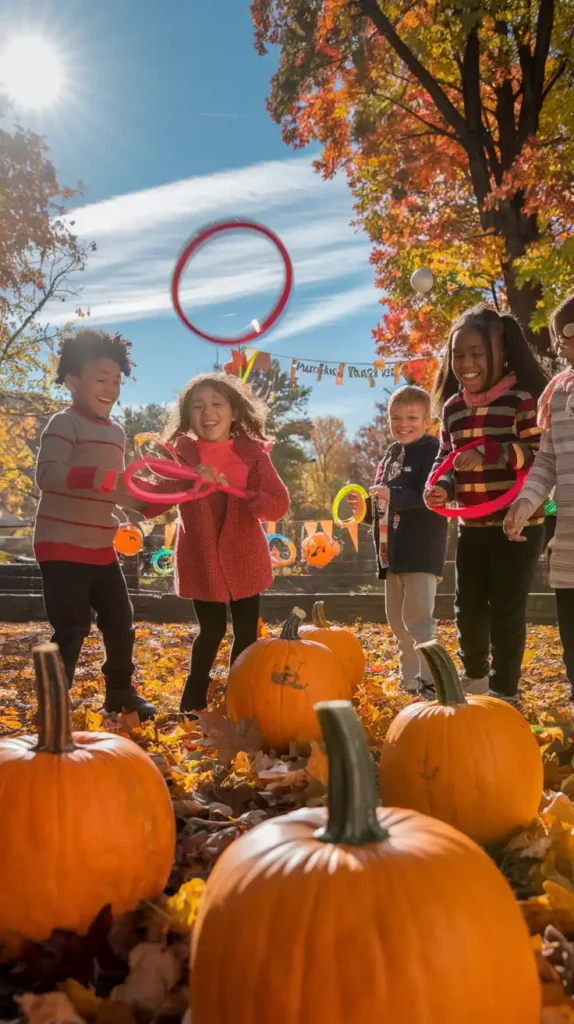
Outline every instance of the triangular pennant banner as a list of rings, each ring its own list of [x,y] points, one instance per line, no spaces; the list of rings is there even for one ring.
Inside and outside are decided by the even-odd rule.
[[[276,533],[276,522],[268,522],[266,525],[266,531],[268,535],[270,535]]]
[[[347,529],[352,542],[356,552],[358,552],[358,524],[354,522],[350,523],[345,523],[341,524]]]
[[[332,539],[333,527],[333,523],[332,519],[327,521],[320,521],[320,525],[323,531],[327,534],[330,539]]]
[[[170,549],[172,548],[175,536],[176,530],[176,523],[172,522],[165,525],[164,536],[164,544],[165,548]]]
[[[312,537],[316,533],[317,529],[317,525],[318,525],[316,521],[306,521],[303,525],[305,533],[307,537]]]

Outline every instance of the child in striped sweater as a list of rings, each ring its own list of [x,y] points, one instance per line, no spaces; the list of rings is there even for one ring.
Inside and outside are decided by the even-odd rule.
[[[529,476],[518,497],[505,517],[504,528],[510,540],[524,542],[524,528],[534,508],[546,499],[553,490],[556,513],[556,524],[554,536],[550,541],[550,582],[556,593],[559,631],[564,653],[564,662],[574,701],[574,293],[555,310],[550,322],[550,332],[559,355],[569,367],[554,377],[543,394],[539,404],[538,421],[543,431],[540,448]]]
[[[153,716],[156,710],[132,686],[134,641],[133,608],[112,541],[119,524],[115,514],[118,504],[135,505],[123,490],[120,478],[124,468],[125,435],[122,428],[109,417],[120,394],[122,376],[131,373],[130,343],[119,336],[88,329],[66,337],[61,348],[56,383],[65,384],[72,395],[72,406],[52,417],[43,433],[36,468],[36,482],[41,494],[35,525],[34,550],[41,570],[46,614],[53,629],[52,641],[59,645],[70,686],[83,641],[90,631],[93,610],[103,635],[106,659],[102,669],[106,685],[105,708],[108,712],[136,711],[142,720]]]
[[[515,482],[517,469],[531,467],[539,444],[540,430],[536,422],[536,401],[548,382],[515,318],[482,304],[463,314],[453,326],[434,389],[435,406],[442,414],[441,448],[435,464],[437,468],[449,452],[462,447],[474,439],[485,439],[479,447],[457,454],[453,469],[424,493],[427,505],[434,509],[454,499],[466,506],[477,506],[508,491]],[[463,683],[468,693],[488,693],[514,704],[519,701],[518,688],[525,643],[527,597],[543,544],[543,510],[533,508],[525,532],[525,544],[513,546],[503,531],[504,510],[480,518],[460,520],[456,558],[455,616],[465,677]]]

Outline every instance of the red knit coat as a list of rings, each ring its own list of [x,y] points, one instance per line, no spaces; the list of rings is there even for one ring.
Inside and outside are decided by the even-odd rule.
[[[214,515],[208,498],[191,500],[180,505],[175,547],[175,592],[183,598],[226,603],[260,594],[272,584],[273,574],[268,542],[260,521],[278,521],[289,511],[289,494],[273,465],[265,445],[247,436],[241,436],[234,439],[233,450],[248,466],[247,491],[253,495],[246,499],[228,495],[225,516],[219,537]],[[184,435],[178,439],[177,445],[182,462],[193,467],[200,462],[197,446],[191,437]],[[160,515],[160,507],[156,505],[146,508],[147,517]]]

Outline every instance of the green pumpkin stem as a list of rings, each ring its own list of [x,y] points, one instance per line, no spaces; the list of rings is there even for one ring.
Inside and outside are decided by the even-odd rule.
[[[56,644],[49,643],[33,648],[33,655],[38,701],[38,741],[35,751],[53,754],[59,754],[75,749],[72,737],[68,685],[64,668],[59,649]]]
[[[362,726],[350,702],[346,701],[319,702],[314,706],[321,726],[328,760],[328,821],[326,826],[315,833],[316,838],[324,842],[359,846],[388,838],[388,833],[378,824],[377,813],[379,798],[374,765],[367,747]]]
[[[455,665],[445,648],[435,640],[417,645],[417,649],[423,656],[430,670],[436,690],[438,701],[444,705],[458,705],[466,703],[466,699],[461,684]]]
[[[318,601],[314,603],[312,611],[312,619],[314,626],[321,628],[329,628],[329,623],[325,615],[324,602],[322,601]]]
[[[305,618],[306,614],[302,609],[295,607],[283,625],[280,635],[280,638],[284,640],[299,640],[298,630],[301,623]]]

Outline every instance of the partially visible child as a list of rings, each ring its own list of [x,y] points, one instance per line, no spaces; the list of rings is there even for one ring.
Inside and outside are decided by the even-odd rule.
[[[543,431],[539,452],[524,486],[505,517],[504,528],[510,540],[524,542],[524,528],[534,509],[548,498],[554,488],[555,526],[549,545],[550,559],[550,584],[555,589],[559,631],[564,653],[564,661],[574,700],[574,293],[560,305],[551,318],[550,329],[557,352],[570,366],[553,378],[541,397],[538,418]]]
[[[424,489],[439,448],[439,440],[427,433],[430,426],[430,396],[421,387],[409,385],[396,390],[390,399],[388,413],[393,440],[376,471],[375,484],[371,491],[373,498],[373,509],[366,522],[372,519],[379,578],[385,580],[386,619],[398,642],[401,688],[410,693],[432,688],[432,679],[425,661],[421,659],[415,648],[417,644],[431,640],[435,631],[434,606],[438,581],[443,573],[446,549],[447,521],[428,510],[423,499]]]
[[[437,411],[442,413],[441,449],[436,463],[437,468],[448,453],[476,439],[485,439],[481,447],[458,453],[453,470],[425,493],[429,507],[442,507],[454,498],[463,506],[478,506],[511,489],[518,469],[531,467],[539,444],[540,430],[536,423],[536,402],[548,382],[514,316],[500,313],[483,303],[465,312],[453,326],[435,385],[434,398]],[[468,693],[489,693],[515,705],[519,700],[518,690],[526,636],[526,606],[529,590],[543,544],[543,510],[532,507],[523,545],[512,545],[502,529],[504,510],[480,518],[460,520],[456,560],[455,614],[462,662],[465,670],[464,686]]]
[[[231,654],[232,664],[241,652],[256,640],[261,594],[274,580],[268,542],[261,521],[276,521],[285,516],[289,508],[289,496],[271,461],[265,433],[266,406],[241,379],[222,373],[207,373],[193,378],[182,393],[167,439],[175,445],[182,463],[199,469],[205,479],[225,479],[228,484],[248,492],[245,499],[218,491],[180,505],[175,546],[175,582],[178,595],[192,600],[199,628],[192,647],[190,668],[181,699],[180,710],[188,715],[206,708],[211,669],[226,631],[228,606],[231,614],[234,638]],[[156,504],[149,509],[149,515],[158,515]]]
[[[141,719],[152,717],[156,710],[132,686],[134,638],[133,609],[113,544],[119,522],[116,516],[118,502],[134,507],[117,482],[124,468],[125,435],[123,429],[109,418],[120,393],[122,376],[131,374],[130,344],[119,335],[112,336],[104,331],[86,329],[66,337],[61,348],[56,383],[66,385],[72,397],[72,406],[52,417],[43,433],[36,468],[36,482],[41,492],[35,527],[34,551],[41,568],[46,615],[53,629],[52,640],[59,646],[70,686],[84,639],[90,633],[93,610],[104,641],[106,659],[102,667],[106,687],[105,708],[108,712],[137,711]]]

